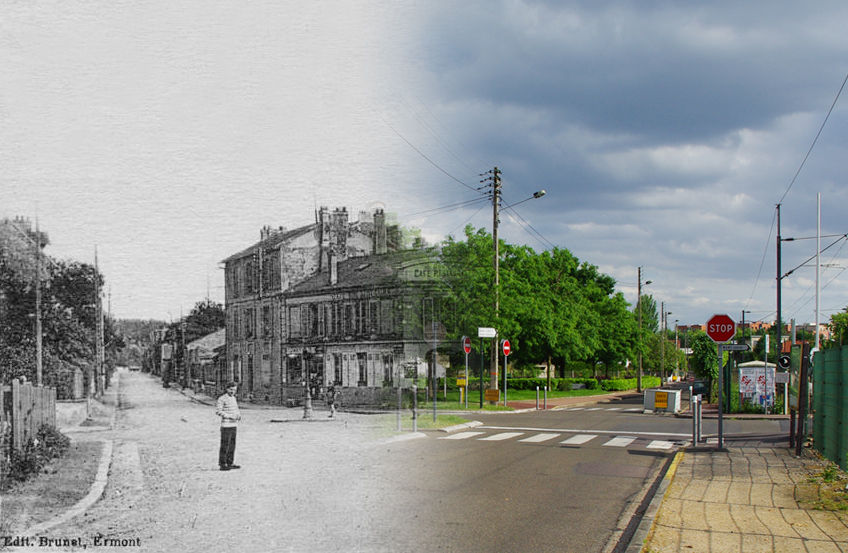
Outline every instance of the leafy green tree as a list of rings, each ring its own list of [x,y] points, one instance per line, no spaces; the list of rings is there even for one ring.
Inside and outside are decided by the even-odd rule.
[[[831,320],[827,327],[830,332],[830,339],[824,342],[824,348],[830,348],[842,346],[848,344],[848,306],[842,311],[831,316]]]
[[[656,333],[659,332],[659,318],[657,305],[655,299],[650,295],[643,295],[641,300],[642,322],[642,332]],[[639,305],[637,305],[634,310],[634,314],[637,318],[638,323],[638,313]]]
[[[449,237],[440,248],[440,261],[448,268],[445,283],[451,300],[457,307],[454,320],[448,327],[456,333],[455,339],[463,334],[475,336],[477,327],[490,326],[497,328],[501,337],[509,337],[515,353],[509,358],[512,364],[527,366],[554,360],[561,371],[573,361],[586,361],[604,364],[607,370],[625,360],[632,350],[635,338],[633,318],[623,297],[614,291],[615,281],[588,263],[581,263],[566,250],[557,248],[536,254],[529,246],[514,246],[501,242],[499,269],[499,313],[495,316],[493,284],[494,280],[492,238],[484,229],[465,228],[465,240],[460,242]]]

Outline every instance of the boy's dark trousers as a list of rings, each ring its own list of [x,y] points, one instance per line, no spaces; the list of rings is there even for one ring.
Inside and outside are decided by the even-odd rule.
[[[221,427],[221,437],[219,453],[219,466],[224,467],[229,467],[233,465],[236,442],[236,427]]]

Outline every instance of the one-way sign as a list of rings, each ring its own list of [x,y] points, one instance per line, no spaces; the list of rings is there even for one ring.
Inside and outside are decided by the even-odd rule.
[[[725,351],[748,351],[751,347],[747,344],[723,344],[725,345],[720,345],[721,349]]]

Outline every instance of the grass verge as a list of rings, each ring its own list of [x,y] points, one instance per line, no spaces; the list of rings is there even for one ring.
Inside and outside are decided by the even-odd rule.
[[[13,535],[33,525],[47,520],[63,512],[81,500],[88,492],[94,480],[99,464],[102,442],[79,442],[72,443],[65,456],[51,461],[40,474],[26,481],[18,483],[3,482],[3,490],[0,496],[0,535]]]
[[[402,433],[413,431],[413,421],[410,414],[404,413],[401,418],[401,429],[398,433],[397,426],[397,415],[393,414],[377,415],[377,424],[374,425],[375,437],[386,437]],[[434,430],[468,422],[469,420],[461,416],[450,414],[438,414],[434,422],[432,412],[419,412],[417,418],[416,425],[418,430]]]

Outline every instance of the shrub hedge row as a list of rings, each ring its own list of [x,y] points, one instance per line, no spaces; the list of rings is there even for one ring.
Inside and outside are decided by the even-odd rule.
[[[573,389],[573,385],[590,390],[623,391],[637,388],[637,378],[601,380],[590,378],[556,378],[551,380],[551,390],[566,391]],[[546,378],[508,378],[508,388],[512,390],[535,390],[538,385],[539,390],[543,390],[548,383]],[[660,377],[643,376],[642,388],[657,387],[661,385]],[[469,377],[468,384],[470,389],[479,389],[479,378]],[[447,382],[448,389],[457,390],[456,378],[448,377]]]
[[[10,480],[17,481],[23,481],[41,472],[48,462],[65,454],[70,446],[70,439],[54,427],[47,425],[42,425],[37,432],[35,439],[30,439],[19,452],[14,450],[10,454],[8,466],[3,471]]]

